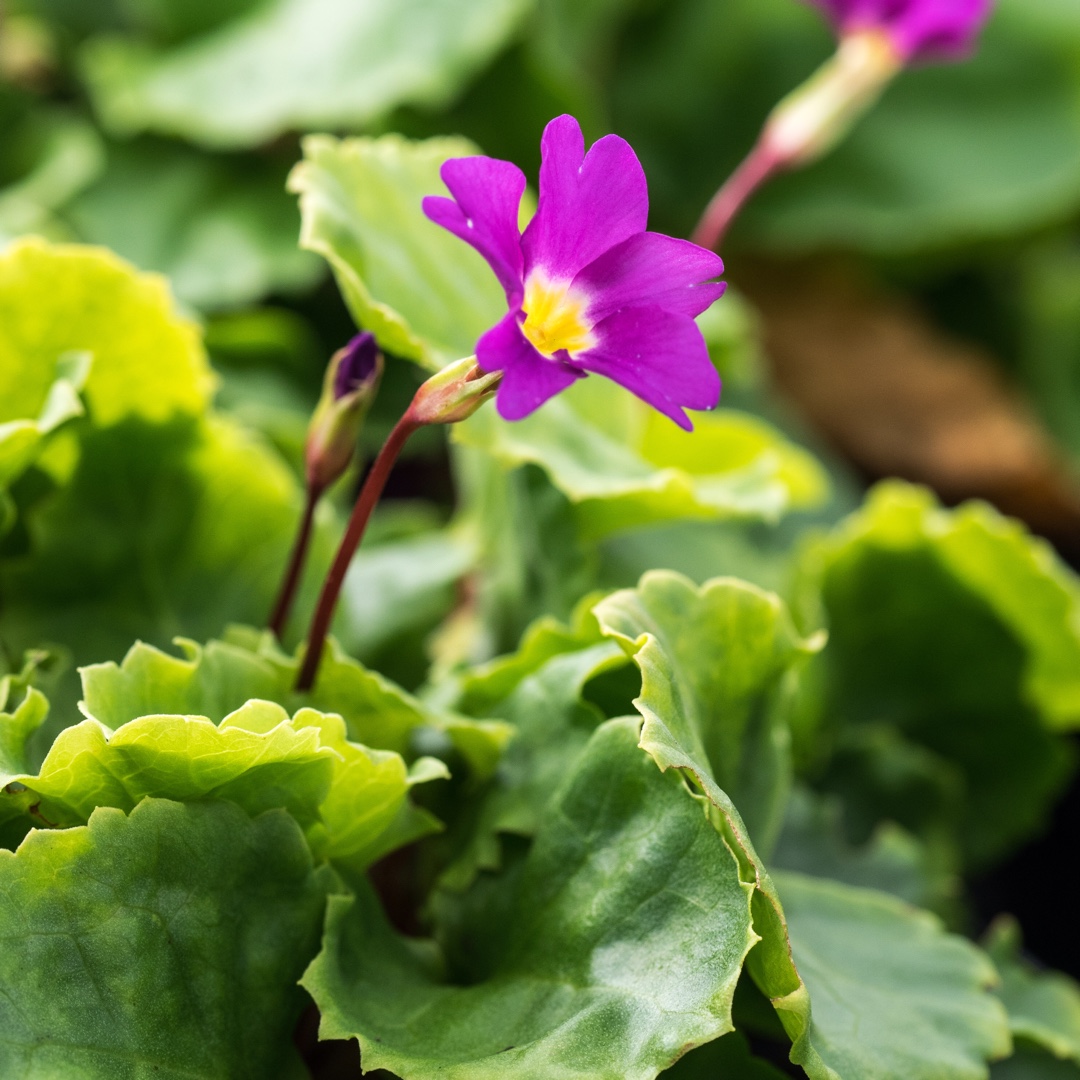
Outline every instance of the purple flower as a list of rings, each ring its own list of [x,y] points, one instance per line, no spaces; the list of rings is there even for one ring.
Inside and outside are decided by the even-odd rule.
[[[843,35],[878,29],[884,30],[904,62],[931,57],[957,58],[969,53],[991,10],[992,0],[808,0],[826,12]]]
[[[689,242],[646,231],[648,196],[645,176],[634,152],[624,140],[611,134],[597,141],[586,155],[582,131],[574,118],[565,114],[551,121],[543,134],[538,210],[522,235],[518,226],[519,205],[526,186],[525,176],[513,163],[484,157],[455,159],[445,162],[440,175],[454,198],[428,197],[422,202],[425,215],[474,247],[488,262],[506,292],[509,313],[477,342],[477,362],[484,371],[504,373],[497,395],[497,409],[506,420],[520,420],[589,371],[609,377],[689,431],[693,427],[683,409],[713,409],[719,400],[720,381],[694,319],[724,292],[721,258]]]
[[[333,399],[339,401],[368,382],[376,372],[379,358],[379,350],[374,334],[366,331],[355,335],[343,349],[334,372]]]

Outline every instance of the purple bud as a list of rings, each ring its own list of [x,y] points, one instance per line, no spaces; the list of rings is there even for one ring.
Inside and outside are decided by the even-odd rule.
[[[340,400],[361,387],[375,375],[379,361],[379,350],[374,334],[366,331],[355,336],[343,349],[335,371],[333,388],[334,400]]]

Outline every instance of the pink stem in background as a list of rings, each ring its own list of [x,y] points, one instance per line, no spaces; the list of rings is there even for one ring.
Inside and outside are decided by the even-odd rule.
[[[782,160],[763,139],[754,148],[720,189],[709,203],[691,237],[692,241],[700,246],[717,251],[731,224],[747,202],[760,186],[782,168]]]

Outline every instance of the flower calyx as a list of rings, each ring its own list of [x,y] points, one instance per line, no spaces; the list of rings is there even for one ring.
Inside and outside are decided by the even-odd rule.
[[[427,380],[416,392],[406,416],[416,426],[435,424],[450,424],[462,421],[474,414],[497,390],[502,378],[502,371],[486,372],[481,369],[474,357],[470,356],[451,364]]]

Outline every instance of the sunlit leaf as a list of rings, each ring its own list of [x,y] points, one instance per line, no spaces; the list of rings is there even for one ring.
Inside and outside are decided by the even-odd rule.
[[[359,1038],[365,1069],[386,1068],[411,1080],[560,1077],[596,1080],[651,1080],[689,1047],[730,1031],[730,1003],[743,958],[753,941],[746,890],[729,850],[673,775],[664,776],[636,746],[638,722],[623,719],[600,727],[552,802],[532,850],[516,872],[491,882],[455,927],[448,953],[468,956],[468,985],[445,980],[432,949],[396,936],[370,893],[332,899],[323,951],[302,980],[321,1008],[323,1037]]]

